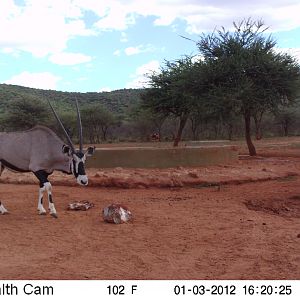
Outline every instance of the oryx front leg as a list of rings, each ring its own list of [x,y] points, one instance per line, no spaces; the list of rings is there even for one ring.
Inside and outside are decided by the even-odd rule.
[[[49,208],[51,216],[57,218],[57,215],[55,207],[53,202],[52,195],[52,188],[51,183],[47,180],[49,173],[43,170],[39,170],[39,171],[34,172],[35,176],[39,179],[40,183],[39,198],[38,205],[38,209],[40,214],[44,214],[47,212],[46,211],[43,206],[43,195],[46,190],[48,196]]]
[[[39,193],[38,206],[38,210],[40,215],[46,215],[46,211],[44,207],[43,206],[43,195],[46,188],[45,187],[45,186],[41,187],[40,186]]]
[[[50,215],[56,218],[57,218],[57,213],[53,202],[52,193],[52,186],[50,182],[46,182],[45,181],[44,186],[46,190],[48,195],[48,199]]]

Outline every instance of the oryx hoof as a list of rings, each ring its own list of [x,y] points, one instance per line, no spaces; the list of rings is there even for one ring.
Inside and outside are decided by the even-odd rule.
[[[46,215],[47,212],[46,212],[45,208],[41,205],[39,205],[37,209],[39,215]]]
[[[10,213],[6,210],[7,211],[4,211],[0,212],[1,215],[5,215]]]
[[[55,213],[50,213],[51,216],[55,218],[58,218],[58,215]]]

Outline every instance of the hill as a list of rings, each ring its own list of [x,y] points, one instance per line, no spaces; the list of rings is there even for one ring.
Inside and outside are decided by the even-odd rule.
[[[17,98],[38,98],[46,101],[47,97],[52,102],[54,106],[66,111],[74,108],[74,100],[76,96],[80,105],[100,103],[107,109],[113,113],[118,114],[126,114],[128,110],[137,103],[139,102],[142,89],[127,89],[117,90],[110,92],[90,92],[86,93],[70,92],[65,92],[50,90],[45,90],[5,84],[0,84],[0,112],[4,112],[6,107],[9,106],[9,102]]]

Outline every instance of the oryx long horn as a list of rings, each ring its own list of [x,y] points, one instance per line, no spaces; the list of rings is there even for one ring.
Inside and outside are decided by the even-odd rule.
[[[77,121],[79,137],[79,144],[80,150],[82,153],[83,149],[83,141],[82,126],[80,112],[79,108],[78,103],[77,97],[75,96],[76,107],[77,111]]]
[[[73,153],[75,153],[75,149],[73,145],[72,141],[66,130],[57,114],[54,109],[49,100],[48,98],[47,100],[55,117],[62,129],[68,141],[69,146],[70,146]]]

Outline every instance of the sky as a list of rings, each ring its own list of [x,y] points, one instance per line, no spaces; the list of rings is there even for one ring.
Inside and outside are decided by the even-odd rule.
[[[146,1],[136,0],[0,0],[0,83],[12,84],[36,88],[78,92],[97,92],[128,88],[142,88],[148,85],[148,74],[159,70],[165,60],[174,60],[186,55],[196,55],[198,51],[195,43],[180,37],[184,36],[196,41],[202,33],[208,33],[222,26],[229,29],[234,21],[240,21],[244,18],[262,19],[269,28],[269,32],[277,42],[277,50],[290,53],[300,60],[300,0],[254,0],[248,1],[230,0],[153,0]]]

